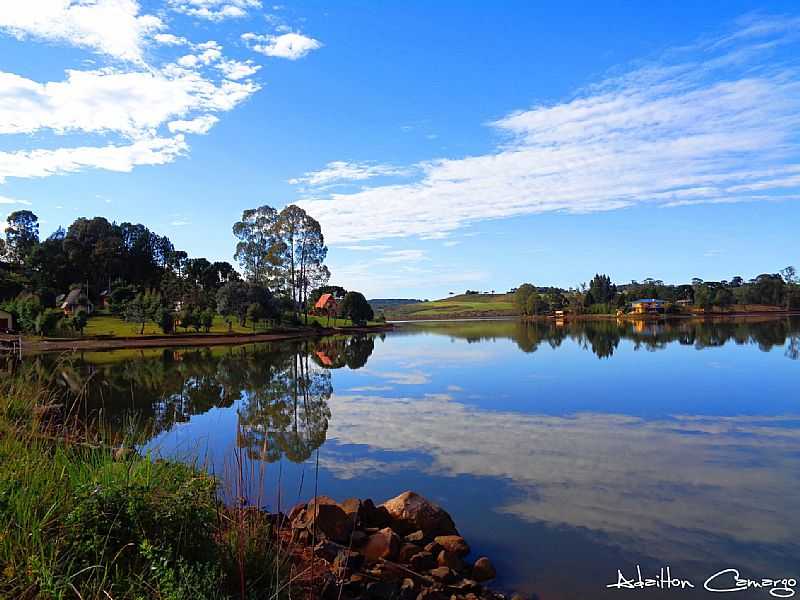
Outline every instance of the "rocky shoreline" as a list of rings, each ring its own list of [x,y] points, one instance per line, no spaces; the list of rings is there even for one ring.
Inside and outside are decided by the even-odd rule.
[[[408,491],[379,505],[370,500],[349,499],[340,503],[322,495],[307,503],[298,504],[286,515],[281,515],[277,533],[292,550],[292,564],[297,572],[312,572],[311,597],[333,600],[504,600],[505,596],[486,587],[486,583],[495,578],[496,572],[488,556],[467,561],[471,551],[468,543],[459,533],[451,517],[445,510],[416,493]]]

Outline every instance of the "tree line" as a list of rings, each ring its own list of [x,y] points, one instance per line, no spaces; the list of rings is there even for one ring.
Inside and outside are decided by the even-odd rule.
[[[191,256],[176,247],[167,236],[158,235],[142,224],[112,222],[103,217],[79,218],[65,229],[61,227],[42,240],[38,216],[28,210],[14,211],[7,218],[4,238],[0,237],[0,308],[13,314],[19,330],[46,336],[69,329],[82,332],[93,309],[98,307],[140,326],[140,333],[150,321],[167,334],[177,328],[209,331],[218,314],[231,325],[292,323],[307,322],[310,307],[331,276],[325,262],[327,251],[320,224],[301,208],[291,204],[280,211],[268,206],[245,210],[232,229],[237,241],[234,256],[238,268],[229,262]],[[344,290],[341,316],[362,324],[373,318],[361,294]],[[67,311],[61,309],[65,302],[70,303]]]
[[[556,310],[567,310],[576,314],[613,314],[618,310],[624,310],[633,302],[639,299],[651,299],[662,300],[669,304],[684,303],[710,310],[716,307],[724,309],[736,305],[764,305],[792,310],[800,310],[800,279],[794,266],[789,266],[776,273],[765,273],[749,280],[738,276],[723,281],[707,281],[697,278],[686,284],[668,284],[660,280],[648,278],[641,282],[635,281],[625,284],[615,284],[607,274],[596,274],[590,281],[568,289],[553,287],[539,287],[527,282],[512,290],[515,305],[522,315],[531,316],[547,314]]]

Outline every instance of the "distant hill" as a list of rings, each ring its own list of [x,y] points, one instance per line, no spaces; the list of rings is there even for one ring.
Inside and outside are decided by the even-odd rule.
[[[418,299],[371,299],[367,300],[375,312],[381,311],[390,308],[401,305],[410,305],[423,302],[422,300]]]
[[[458,318],[481,318],[515,316],[519,314],[513,302],[513,294],[461,294],[439,300],[392,305],[384,309],[384,313],[387,319],[394,320],[451,319]]]

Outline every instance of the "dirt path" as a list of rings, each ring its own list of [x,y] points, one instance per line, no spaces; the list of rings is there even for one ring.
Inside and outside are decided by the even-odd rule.
[[[107,338],[101,339],[95,338],[46,340],[26,339],[23,343],[23,352],[86,351],[143,348],[237,345],[264,342],[324,337],[337,334],[378,333],[392,330],[392,325],[387,326],[304,329],[295,331],[249,334],[208,334]]]

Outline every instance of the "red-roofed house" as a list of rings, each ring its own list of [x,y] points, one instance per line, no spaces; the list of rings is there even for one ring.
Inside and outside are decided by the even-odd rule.
[[[333,294],[326,293],[321,295],[315,304],[312,313],[318,315],[323,315],[329,318],[338,316],[338,303]]]

